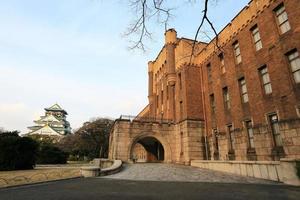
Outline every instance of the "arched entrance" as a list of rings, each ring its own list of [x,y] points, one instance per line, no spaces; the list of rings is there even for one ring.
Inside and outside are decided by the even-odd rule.
[[[158,140],[154,137],[149,136],[140,139],[133,143],[131,151],[131,159],[135,162],[163,162],[165,159],[165,151],[163,146],[159,140]]]

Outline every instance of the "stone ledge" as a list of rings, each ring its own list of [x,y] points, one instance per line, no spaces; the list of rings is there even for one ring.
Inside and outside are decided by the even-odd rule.
[[[101,170],[100,167],[94,166],[90,166],[86,167],[81,167],[80,171],[82,176],[85,177],[94,177],[99,176]]]
[[[100,176],[111,175],[111,174],[118,173],[122,168],[122,161],[120,160],[114,160],[113,164],[110,167],[102,169],[100,173]]]
[[[112,162],[114,163],[110,166],[106,168],[101,169],[100,167],[100,163],[97,162],[101,160],[99,159],[92,162],[97,165],[95,166],[93,166],[81,167],[80,172],[81,172],[81,176],[86,177],[92,177],[103,176],[112,174],[117,173],[122,169],[122,162],[121,160],[117,160],[111,161],[107,159],[101,159],[102,163],[104,161],[108,162]]]
[[[263,165],[267,164],[276,165],[280,165],[280,161],[229,161],[213,160],[192,160],[192,162],[197,163],[197,162],[206,163],[224,163],[229,164],[227,163],[236,164],[252,164]]]
[[[213,170],[245,176],[248,176],[257,178],[270,180],[280,182],[291,185],[300,186],[300,180],[297,175],[296,162],[299,162],[299,160],[286,159],[282,159],[279,161],[219,161],[197,160],[191,160],[191,166],[196,167]]]

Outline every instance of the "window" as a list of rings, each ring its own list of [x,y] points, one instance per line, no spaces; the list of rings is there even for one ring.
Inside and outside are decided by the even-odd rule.
[[[211,63],[207,64],[207,71],[208,81],[211,82],[212,81],[212,77],[211,64],[209,64]]]
[[[241,78],[239,81],[240,88],[242,101],[243,103],[247,103],[249,101],[247,89],[246,84],[245,78]]]
[[[180,155],[183,155],[183,132],[180,132]]]
[[[184,102],[180,101],[180,118],[182,121],[183,117],[183,103]]]
[[[228,125],[227,127],[229,135],[230,150],[234,150],[235,142],[234,134],[233,130],[233,126],[232,125]]]
[[[213,129],[213,133],[215,142],[215,149],[217,153],[219,150],[218,136],[218,130],[217,129]]]
[[[241,53],[239,45],[238,41],[237,43],[236,41],[233,45],[235,57],[236,58],[236,62],[237,64],[241,63],[242,60]]]
[[[164,101],[164,93],[162,89],[161,94],[161,103],[163,107]]]
[[[230,109],[230,98],[229,94],[228,89],[226,86],[224,89],[223,87],[223,97],[225,109],[228,109],[226,110]]]
[[[259,31],[257,24],[256,26],[254,26],[251,30],[255,46],[256,50],[257,51],[261,49],[262,47],[262,43]]]
[[[295,83],[300,83],[300,59],[299,54],[297,50],[293,50],[293,51],[287,54],[288,58],[291,68],[293,75],[293,76]]]
[[[166,93],[166,97],[168,101],[169,98],[169,87],[171,86],[167,85],[166,90],[167,90]]]
[[[271,94],[272,92],[272,88],[269,75],[268,70],[266,66],[263,67],[259,69],[261,77],[262,82],[265,92],[265,94]]]
[[[182,88],[182,80],[181,73],[178,74],[179,82],[179,86],[181,90]]]
[[[285,12],[285,8],[284,4],[279,5],[275,10],[274,9],[276,16],[279,26],[281,33],[282,34],[283,34],[290,30],[291,28],[290,24],[288,20],[288,16],[286,10]]]
[[[221,67],[221,71],[223,75],[226,71],[224,58],[224,54],[222,52],[220,55],[219,53],[219,57],[218,55],[220,61]]]
[[[215,101],[214,94],[211,94],[210,96],[210,100],[211,112],[214,116],[215,113]]]
[[[255,147],[254,144],[254,137],[253,132],[252,121],[246,121],[245,124],[247,131],[248,136],[249,148],[253,148]]]
[[[278,121],[278,117],[277,114],[273,114],[269,115],[269,120],[271,127],[272,134],[274,139],[275,146],[282,146],[282,139],[280,133],[279,125]]]

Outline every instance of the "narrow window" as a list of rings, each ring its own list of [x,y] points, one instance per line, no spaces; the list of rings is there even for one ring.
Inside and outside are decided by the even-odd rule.
[[[245,78],[241,78],[239,81],[241,95],[242,101],[243,103],[247,103],[249,101],[247,89],[246,84]]]
[[[256,50],[257,51],[261,49],[262,47],[262,43],[259,31],[257,24],[256,26],[254,26],[251,30],[255,46]]]
[[[233,130],[233,126],[232,125],[228,125],[227,127],[229,136],[230,150],[234,150],[235,142],[234,134]]]
[[[208,81],[211,82],[212,81],[212,77],[211,64],[209,64],[211,63],[207,64],[207,71]]]
[[[179,86],[181,90],[182,88],[182,80],[181,73],[178,74],[179,82]]]
[[[167,85],[166,90],[167,88],[166,95],[167,101],[169,98],[169,85]]]
[[[224,89],[223,87],[223,97],[225,109],[228,109],[226,110],[230,109],[230,98],[229,94],[228,89],[226,86]]]
[[[216,152],[219,152],[219,146],[218,137],[218,133],[217,129],[213,129],[214,138],[215,142],[215,148]]]
[[[183,103],[184,102],[180,101],[180,118],[182,121],[183,117]]]
[[[275,145],[276,146],[282,146],[282,139],[280,133],[279,125],[278,121],[278,117],[277,114],[271,114],[273,115],[269,115],[269,120],[271,127],[272,134],[274,139]]]
[[[163,107],[164,101],[164,91],[162,89],[161,94],[161,103]]]
[[[220,55],[219,53],[219,57],[218,55],[220,61],[220,65],[222,74],[224,74],[226,71],[224,58],[224,54],[222,52]]]
[[[210,96],[210,100],[211,112],[213,116],[215,113],[215,101],[214,94],[211,94]]]
[[[252,121],[246,121],[245,124],[247,130],[248,138],[249,147],[252,148],[256,147],[254,145],[254,136],[253,132]]]
[[[238,41],[233,44],[234,52],[237,65],[238,64],[242,62],[241,52],[240,49],[239,42]]]
[[[259,69],[259,70],[261,77],[262,83],[264,88],[265,94],[271,94],[272,92],[272,88],[270,79],[267,67],[265,66]]]
[[[297,50],[293,50],[293,51],[287,54],[288,58],[291,68],[291,70],[293,74],[293,76],[295,83],[300,83],[300,59],[299,54]]]
[[[180,155],[183,155],[183,132],[180,132]]]
[[[286,11],[285,8],[284,4],[279,5],[274,11],[275,11],[275,12],[279,27],[280,28],[281,34],[283,34],[290,30],[291,28],[290,24],[288,20],[288,16]]]

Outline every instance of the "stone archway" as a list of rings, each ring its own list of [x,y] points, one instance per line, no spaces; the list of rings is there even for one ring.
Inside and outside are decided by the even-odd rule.
[[[171,162],[171,151],[169,146],[162,137],[156,136],[153,134],[143,134],[133,139],[129,147],[128,154],[129,152],[128,158],[132,161],[134,160],[138,162]],[[137,156],[136,153],[140,153]],[[138,152],[135,151],[137,150]]]
[[[156,138],[148,136],[149,137],[145,137],[137,141],[132,148],[131,155],[131,159],[135,161],[133,162],[163,162],[164,160],[164,149],[161,143]]]

